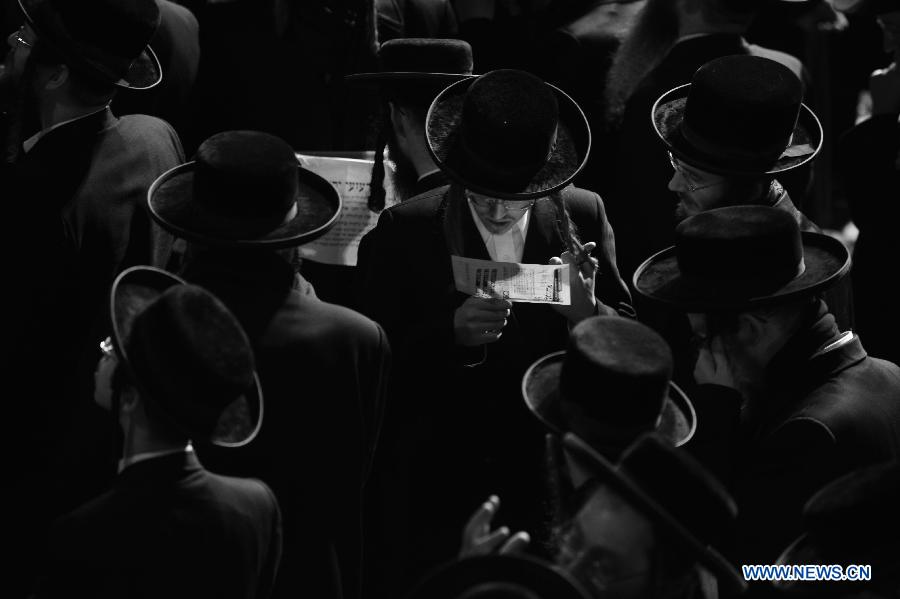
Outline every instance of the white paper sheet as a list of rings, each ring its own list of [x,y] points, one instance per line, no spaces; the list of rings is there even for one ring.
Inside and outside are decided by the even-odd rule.
[[[466,294],[481,297],[491,297],[507,299],[514,302],[542,303],[562,305],[570,305],[570,265],[544,265],[497,262],[467,258],[453,255],[451,259],[456,289]]]
[[[362,159],[343,157],[297,154],[298,159],[303,167],[322,176],[336,187],[342,201],[342,211],[340,219],[330,231],[318,239],[298,248],[302,257],[321,263],[354,266],[357,262],[358,245],[363,236],[376,225],[379,215],[368,208],[371,174],[374,163],[373,159]],[[387,175],[384,181],[386,195],[385,206],[389,207],[396,202]],[[385,162],[386,175],[390,164]]]

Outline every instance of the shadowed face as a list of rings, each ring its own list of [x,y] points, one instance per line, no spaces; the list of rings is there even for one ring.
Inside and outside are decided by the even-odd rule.
[[[652,524],[648,519],[607,486],[600,486],[585,503],[574,519],[568,531],[563,534],[557,565],[567,571],[582,583],[595,599],[615,598],[620,599],[635,599],[647,596],[651,586],[652,558],[655,545],[657,541]]]
[[[492,234],[503,234],[510,230],[526,213],[534,205],[534,200],[500,200],[478,193],[467,191],[466,195],[485,228]]]
[[[720,175],[708,172],[680,161],[670,153],[670,161],[674,171],[668,186],[669,190],[675,192],[679,199],[676,215],[678,221],[702,212],[724,206],[724,186],[726,178]]]

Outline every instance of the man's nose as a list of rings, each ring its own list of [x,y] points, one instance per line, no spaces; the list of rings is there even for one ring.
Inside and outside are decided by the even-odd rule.
[[[668,190],[675,192],[680,192],[685,191],[686,187],[684,182],[684,178],[678,170],[674,171],[670,180],[668,184]]]
[[[505,212],[505,208],[503,207],[502,202],[495,202],[491,204],[490,211],[490,217],[496,220],[503,216]]]

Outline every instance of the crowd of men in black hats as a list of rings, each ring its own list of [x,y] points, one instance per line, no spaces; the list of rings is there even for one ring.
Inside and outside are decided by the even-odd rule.
[[[304,597],[330,599],[727,599],[739,597],[900,598],[900,353],[889,266],[899,250],[892,227],[900,186],[900,0],[586,0],[578,3],[462,0],[323,1],[11,0],[0,18],[11,30],[0,82],[6,292],[4,368],[8,565],[3,597]],[[349,150],[375,150],[367,208],[378,220],[360,242],[355,266],[324,265],[302,258],[302,247],[328,233],[341,218],[345,200],[329,180],[302,166],[296,153]],[[452,263],[459,257],[567,269],[569,303],[551,305],[459,292]],[[867,64],[851,111],[822,79],[843,74],[829,51],[858,31],[881,32],[880,64]],[[783,566],[782,575],[755,581],[752,567]],[[807,41],[801,62],[794,37]]]

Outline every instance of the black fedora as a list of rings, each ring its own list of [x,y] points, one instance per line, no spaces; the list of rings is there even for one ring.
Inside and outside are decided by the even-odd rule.
[[[406,599],[589,599],[587,595],[572,577],[535,559],[521,556],[490,555],[468,558],[448,563],[432,572],[413,589]]]
[[[153,402],[172,423],[193,438],[229,448],[248,444],[257,434],[262,423],[263,403],[250,342],[237,320],[225,306],[210,293],[162,270],[140,266],[126,269],[114,281],[110,296],[110,311],[112,322],[112,338],[117,355],[128,371],[143,397]]]
[[[736,569],[725,559],[717,548],[733,526],[737,513],[737,505],[718,480],[683,450],[675,448],[655,434],[644,434],[625,451],[617,465],[614,465],[576,435],[568,432],[564,438],[564,446],[593,473],[596,482],[609,485],[636,509],[649,518],[670,541],[689,553],[703,566],[718,579],[728,592],[741,592],[748,586]]]
[[[812,160],[821,147],[823,138],[822,127],[814,113],[802,101],[802,83],[790,69],[771,59],[747,55],[730,55],[712,60],[698,69],[689,84],[679,86],[663,94],[655,103],[652,110],[652,123],[657,133],[671,152],[684,162],[713,173],[751,176],[776,174],[796,168]]]
[[[589,155],[591,142],[590,128],[584,114],[574,100],[561,90],[524,71],[504,69],[462,80],[450,85],[435,98],[426,117],[426,133],[429,149],[437,165],[452,179],[472,191],[503,199],[522,200],[545,196],[567,186],[583,167]]]
[[[256,131],[230,131],[213,135],[201,144],[193,161],[164,172],[150,187],[148,195],[150,213],[163,228],[184,239],[214,246],[283,248],[301,245],[326,233],[338,221],[341,211],[341,201],[337,191],[327,180],[301,167],[291,147],[279,137]]]
[[[522,392],[528,408],[556,435],[574,432],[606,456],[615,458],[642,433],[655,431],[677,447],[690,440],[696,428],[696,413],[690,400],[671,380],[673,361],[669,346],[654,330],[634,320],[610,316],[596,316],[581,321],[571,332],[567,350],[550,354],[536,361],[526,372],[522,381]]]
[[[380,87],[410,83],[417,85],[430,84],[440,86],[438,91],[447,85],[473,75],[473,60],[472,49],[469,43],[459,39],[413,38],[398,38],[386,42],[380,46],[378,53],[379,71],[349,74],[344,77],[345,81],[352,85]]]
[[[778,564],[793,565],[865,564],[871,566],[872,583],[885,588],[892,583],[894,592],[900,588],[900,512],[897,508],[900,503],[900,461],[895,460],[874,465],[849,473],[827,485],[810,498],[803,510],[804,533],[787,548],[778,559]],[[775,583],[776,588],[790,592],[792,596],[830,597],[845,592],[849,583],[794,581],[783,580]]]
[[[688,312],[738,311],[782,304],[818,293],[839,280],[849,271],[851,261],[848,249],[839,241],[825,234],[801,232],[792,214],[776,208],[760,206],[733,206],[703,212],[686,219],[676,227],[675,245],[650,257],[636,269],[633,279],[634,289],[643,296]]]
[[[162,80],[162,71],[159,61],[149,44],[160,22],[160,10],[155,0],[17,0],[28,24],[34,29],[40,44],[45,43],[73,68],[95,78],[123,88],[142,90],[152,88]]]

